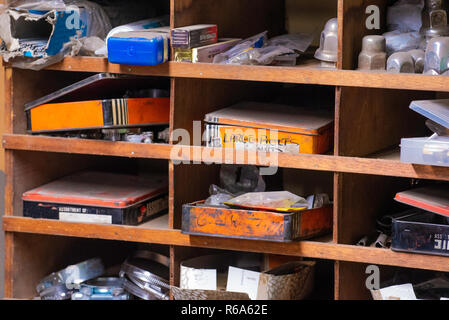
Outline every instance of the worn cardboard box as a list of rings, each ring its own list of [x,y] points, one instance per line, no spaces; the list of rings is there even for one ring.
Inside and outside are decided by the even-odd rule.
[[[218,256],[205,256],[181,262],[181,288],[172,288],[172,294],[176,300],[303,300],[313,291],[315,262],[291,262],[268,271],[263,271],[263,263],[260,255],[242,254],[236,255],[227,254]]]
[[[6,10],[0,17],[0,37],[3,41],[0,51],[3,54],[6,61],[15,57],[22,57],[41,58],[58,54],[63,49],[64,45],[74,39],[79,39],[87,35],[89,21],[89,16],[86,9],[81,6],[75,11],[73,10],[62,11],[54,10],[47,11],[16,9],[12,8]]]

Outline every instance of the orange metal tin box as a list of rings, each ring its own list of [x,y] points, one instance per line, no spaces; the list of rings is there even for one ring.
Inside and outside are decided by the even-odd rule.
[[[37,133],[122,128],[142,126],[164,125],[168,124],[170,105],[169,91],[165,89],[164,84],[139,77],[134,77],[122,75],[103,74],[93,76],[25,105],[25,110],[27,118],[27,130],[32,133]],[[164,89],[153,89],[161,86]]]
[[[205,206],[204,201],[183,205],[182,233],[187,234],[220,237],[236,238],[282,242],[288,242],[296,240],[302,240],[311,238],[331,232],[333,224],[333,213],[332,206],[292,213],[282,213],[263,211],[244,210],[227,208]]]
[[[331,149],[333,142],[333,116],[328,112],[308,108],[252,102],[243,102],[238,104],[206,115],[205,119],[206,125],[206,139],[208,147],[223,148],[234,148],[238,150],[244,150],[264,152],[284,152],[296,154],[302,153],[307,154],[322,154],[327,152]]]

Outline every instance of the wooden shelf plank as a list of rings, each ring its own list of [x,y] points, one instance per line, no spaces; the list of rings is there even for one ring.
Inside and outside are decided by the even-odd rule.
[[[67,153],[92,155],[125,157],[134,158],[146,158],[169,159],[171,150],[171,146],[162,144],[139,144],[124,142],[115,142],[99,140],[94,140],[71,138],[66,138],[43,136],[21,135],[15,135],[5,134],[3,137],[3,144],[5,149],[38,151],[46,152]]]
[[[188,78],[217,79],[273,82],[338,86],[395,89],[449,92],[449,86],[445,76],[432,76],[417,74],[393,74],[385,72],[370,71],[334,70],[320,67],[318,62],[310,62],[294,67],[252,66],[244,66],[169,62],[158,66],[131,66],[110,64],[107,59],[91,57],[68,57],[61,62],[46,68],[50,70],[86,72],[104,72],[156,76]]]
[[[177,146],[158,144],[152,144],[148,145],[123,142],[113,142],[93,140],[74,139],[42,136],[20,135],[5,134],[3,138],[3,147],[8,150],[22,150],[63,153],[96,155],[139,158],[149,158],[179,161],[197,161],[220,164],[225,163],[259,165],[267,165],[267,158],[278,162],[278,167],[283,168],[301,169],[319,171],[350,173],[422,179],[449,181],[449,167],[443,167],[409,164],[400,162],[396,153],[387,152],[368,158],[341,157],[326,155],[311,155],[275,154],[259,156],[252,152],[239,152],[228,150],[201,147]]]
[[[285,255],[305,257],[310,258],[393,266],[449,272],[449,257],[433,256],[394,252],[390,250],[373,248],[334,244],[326,238],[315,241],[303,241],[287,243],[282,243],[236,239],[195,236],[184,235],[178,230],[173,230],[166,228],[151,228],[151,223],[136,227],[73,223],[64,222],[53,220],[46,220],[7,216],[3,218],[3,229],[8,232],[15,232],[87,238],[160,244],[188,247],[194,247],[277,254],[281,252]],[[159,226],[160,222],[154,224]]]

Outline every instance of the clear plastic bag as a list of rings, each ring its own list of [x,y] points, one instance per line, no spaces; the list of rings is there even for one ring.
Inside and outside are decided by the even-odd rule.
[[[248,193],[238,197],[231,199],[225,203],[229,205],[243,207],[248,208],[269,210],[276,211],[296,211],[301,209],[305,209],[309,206],[307,200],[299,196],[293,194],[287,191],[282,191],[278,192],[270,192],[252,193]],[[304,203],[304,206],[302,207],[297,204]]]
[[[397,30],[403,33],[411,32],[420,30],[422,26],[422,11],[424,7],[424,0],[400,0],[392,6],[388,7],[387,12],[387,26],[389,31]]]
[[[226,190],[221,188],[216,185],[211,185],[210,190],[209,188],[210,197],[206,200],[205,205],[218,206],[224,206],[224,203],[235,197],[236,196]]]
[[[267,31],[264,32],[244,40],[229,50],[223,53],[219,54],[214,57],[213,63],[222,64],[247,64],[244,62],[250,61],[253,55],[258,55],[257,51],[254,50],[265,46],[267,39]]]
[[[267,45],[270,46],[282,46],[294,50],[298,53],[302,53],[306,52],[308,48],[309,48],[313,41],[313,35],[304,33],[299,33],[295,34],[287,34],[275,37],[268,40]]]
[[[423,39],[422,35],[418,32],[414,32],[402,33],[399,31],[388,32],[383,34],[386,40],[387,55],[389,56],[396,52],[405,52],[419,48]]]

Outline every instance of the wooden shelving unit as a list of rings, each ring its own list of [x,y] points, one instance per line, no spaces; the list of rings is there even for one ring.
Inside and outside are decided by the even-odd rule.
[[[117,243],[132,246],[138,243],[161,245],[169,249],[171,260],[171,284],[179,284],[179,262],[194,255],[200,250],[212,249],[254,252],[333,261],[332,282],[327,284],[337,300],[370,298],[365,286],[365,268],[368,264],[449,272],[449,258],[416,254],[399,253],[388,250],[353,246],[358,239],[374,230],[376,217],[391,209],[394,193],[409,188],[411,179],[449,181],[449,168],[400,163],[398,148],[401,137],[420,135],[424,130],[424,120],[407,109],[411,100],[433,98],[449,91],[446,77],[355,71],[357,54],[360,50],[366,6],[373,4],[381,6],[384,15],[388,0],[332,0],[327,5],[338,15],[340,36],[338,65],[336,70],[322,69],[316,61],[307,61],[296,67],[229,66],[170,62],[156,67],[122,66],[110,64],[105,59],[85,57],[69,58],[40,72],[8,68],[5,73],[6,93],[5,113],[6,133],[3,137],[3,146],[6,150],[6,170],[7,178],[4,226],[6,233],[5,295],[12,298],[31,298],[34,294],[34,286],[43,276],[72,261],[64,253],[89,241],[91,249],[115,247]],[[218,165],[223,163],[264,165],[263,158],[249,152],[235,152],[223,154],[220,150],[191,145],[158,144],[148,145],[27,135],[23,104],[97,72],[133,74],[171,79],[171,129],[184,128],[192,132],[192,121],[203,119],[205,114],[244,99],[264,98],[285,89],[284,83],[298,90],[301,99],[306,100],[316,91],[335,100],[335,145],[332,153],[325,155],[278,154],[279,167],[289,175],[298,178],[294,184],[300,185],[303,177],[327,181],[334,198],[334,231],[329,237],[289,243],[280,243],[207,237],[189,236],[181,233],[181,204],[205,198],[210,184],[217,182]],[[168,215],[137,227],[100,225],[29,219],[22,216],[22,192],[78,170],[99,165],[114,168],[135,167],[151,167],[168,172],[170,186]],[[273,35],[283,33],[285,21],[283,1],[267,0],[258,1],[258,11],[254,13],[252,0],[232,0],[212,2],[208,0],[170,0],[171,27],[210,22],[218,23],[222,37],[246,37],[266,29]],[[304,6],[304,14],[312,15],[316,7],[300,0],[296,0]],[[195,164],[174,165],[174,161],[213,162],[217,165]],[[315,22],[321,28],[326,20]],[[76,257],[83,256],[83,252],[77,252]]]

